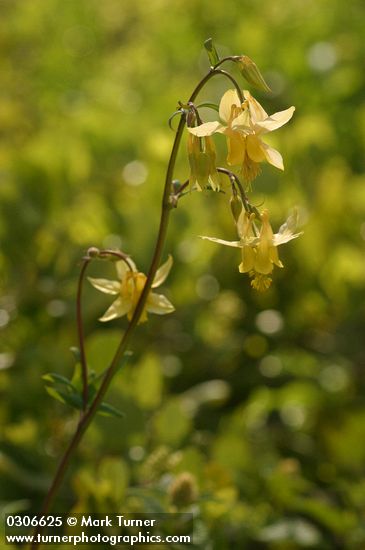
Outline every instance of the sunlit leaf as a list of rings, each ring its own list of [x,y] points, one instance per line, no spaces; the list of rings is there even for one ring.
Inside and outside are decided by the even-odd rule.
[[[106,416],[112,416],[121,418],[125,418],[125,413],[122,412],[113,406],[107,403],[102,402],[99,406],[98,411],[99,414]]]

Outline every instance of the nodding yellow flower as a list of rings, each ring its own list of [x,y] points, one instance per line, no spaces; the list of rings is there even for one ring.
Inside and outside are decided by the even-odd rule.
[[[195,185],[198,191],[202,191],[209,184],[214,191],[219,191],[220,187],[220,182],[219,175],[216,169],[216,155],[214,143],[211,137],[199,138],[189,133],[187,143],[189,163],[191,171],[189,180],[191,187]]]
[[[188,129],[191,134],[198,137],[208,137],[215,133],[221,133],[226,136],[228,150],[227,161],[228,165],[241,165],[241,172],[247,184],[254,180],[260,172],[260,163],[265,160],[272,165],[282,170],[284,169],[283,160],[279,152],[262,141],[262,136],[279,128],[288,122],[293,115],[295,108],[291,107],[285,110],[269,116],[257,100],[245,89],[244,94],[245,99],[242,105],[236,90],[228,90],[222,97],[219,108],[219,115],[222,122],[218,121],[204,123],[196,127]]]
[[[118,280],[97,279],[88,277],[88,279],[95,288],[107,294],[118,296],[109,308],[99,320],[104,322],[127,315],[128,320],[131,320],[144,287],[147,279],[146,275],[138,271],[133,261],[128,259],[129,268],[125,261],[121,261],[115,262]],[[139,323],[147,321],[147,313],[153,313],[161,315],[167,314],[173,312],[175,308],[164,295],[157,294],[150,291],[146,303],[139,321]],[[153,289],[159,286],[166,280],[173,263],[172,257],[170,255],[168,259],[157,271],[152,286]]]
[[[238,268],[241,273],[248,273],[252,279],[251,286],[258,291],[265,291],[270,287],[272,280],[270,276],[274,268],[274,264],[282,269],[283,265],[279,258],[277,247],[297,237],[302,233],[294,233],[296,222],[296,214],[292,215],[288,219],[280,228],[278,233],[274,234],[270,224],[268,211],[264,210],[261,214],[261,228],[259,232],[255,223],[255,214],[249,214],[245,211],[242,212],[237,222],[237,229],[240,241],[227,241],[215,238],[202,236],[202,238],[224,245],[234,247],[241,248],[242,258]]]

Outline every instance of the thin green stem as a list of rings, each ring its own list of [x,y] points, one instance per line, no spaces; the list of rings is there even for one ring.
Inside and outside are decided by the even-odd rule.
[[[228,176],[231,182],[235,184],[238,188],[245,210],[249,213],[253,212],[252,211],[252,207],[249,202],[248,198],[238,177],[235,173],[227,169],[219,167],[217,167],[217,171],[224,174]]]
[[[229,170],[224,168],[218,167],[217,171],[222,173],[228,176],[232,182],[232,178],[233,179],[238,188],[240,195],[246,211],[249,213],[254,213],[259,220],[262,218],[257,208],[250,203],[247,195],[240,180],[237,175],[233,172]]]
[[[237,59],[241,56],[228,56],[222,59],[216,64],[215,64],[213,68],[216,69],[220,66],[227,61],[230,61],[237,62]]]
[[[186,121],[186,113],[182,112],[176,133],[167,169],[162,199],[162,208],[159,228],[154,252],[145,284],[131,319],[96,395],[90,406],[84,413],[80,419],[76,430],[60,462],[49,490],[42,506],[41,514],[46,515],[51,507],[58,490],[63,480],[71,459],[91,421],[94,417],[103,398],[109,387],[128,344],[142,314],[156,273],[159,266],[167,231],[170,213],[173,206],[170,200],[171,189],[174,170],[183,132]],[[193,102],[201,90],[212,77],[220,74],[230,79],[235,86],[243,103],[243,96],[238,84],[225,70],[212,69],[197,85],[188,101]],[[38,550],[40,543],[35,540],[29,547],[33,550]],[[37,527],[34,534],[35,538],[42,533],[42,527]]]

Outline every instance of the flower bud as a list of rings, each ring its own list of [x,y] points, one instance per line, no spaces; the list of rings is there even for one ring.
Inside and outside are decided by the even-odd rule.
[[[237,193],[231,196],[230,203],[231,211],[234,219],[237,224],[238,221],[243,208],[243,204],[241,199]]]
[[[172,179],[172,189],[175,194],[178,193],[181,187],[181,183],[178,179],[174,179],[173,181]]]
[[[248,56],[243,55],[237,58],[237,63],[239,64],[240,70],[243,76],[247,82],[258,89],[268,92],[272,91],[271,90],[265,81],[258,67]]]
[[[219,63],[219,56],[213,42],[212,38],[208,38],[204,43],[204,47],[207,53],[209,60],[210,64],[212,67]]]
[[[100,250],[98,248],[94,247],[90,247],[87,252],[88,257],[93,258],[97,258],[100,254]]]

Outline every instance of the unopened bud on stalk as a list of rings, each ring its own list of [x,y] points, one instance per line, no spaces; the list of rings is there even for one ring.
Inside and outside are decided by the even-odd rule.
[[[265,81],[260,71],[255,62],[254,62],[247,56],[243,55],[236,58],[236,62],[237,62],[240,68],[241,73],[248,83],[257,88],[264,91],[269,92],[271,91],[269,87]]]
[[[217,51],[213,43],[213,41],[211,37],[204,42],[204,46],[206,50],[209,60],[210,64],[212,67],[219,63],[219,56]]]
[[[178,179],[174,179],[173,181],[172,179],[172,189],[175,194],[178,193],[181,187],[181,183]]]
[[[97,258],[100,254],[100,250],[98,248],[94,247],[90,247],[87,252],[88,257],[93,258]]]
[[[236,193],[231,196],[230,203],[231,211],[234,219],[236,223],[237,223],[243,208],[243,204],[241,199],[237,193]]]

